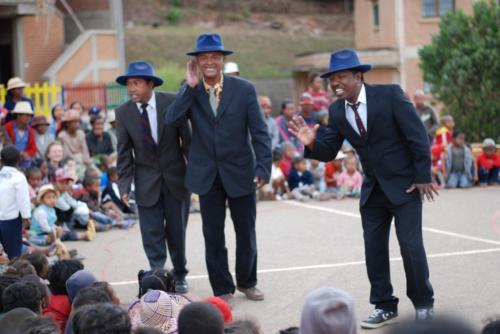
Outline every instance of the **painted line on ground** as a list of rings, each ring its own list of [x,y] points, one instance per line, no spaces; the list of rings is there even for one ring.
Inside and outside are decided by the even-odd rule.
[[[422,229],[427,232],[444,235],[450,236],[463,239],[472,241],[476,241],[494,245],[500,246],[500,241],[467,235],[428,227],[423,227]],[[320,206],[308,204],[301,203],[292,201],[287,201],[282,203],[294,206],[305,208],[332,213],[349,217],[361,219],[360,213],[358,214],[346,211],[328,208]]]
[[[323,269],[328,269],[353,266],[364,265],[366,261],[362,260],[363,261],[354,261],[337,263],[302,266],[279,268],[258,270],[259,274],[271,273],[290,272]],[[481,254],[497,252],[500,252],[500,248],[491,248],[487,249],[480,249],[465,251],[450,252],[431,254],[426,255],[428,259],[436,258],[455,257],[460,256]],[[115,282],[109,283],[113,286],[137,285],[137,279],[132,281],[127,281]],[[187,277],[188,280],[208,279],[208,275],[192,275]],[[403,261],[401,257],[390,258],[391,262]]]

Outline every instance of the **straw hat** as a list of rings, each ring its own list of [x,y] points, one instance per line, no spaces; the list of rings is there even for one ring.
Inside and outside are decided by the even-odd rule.
[[[27,85],[21,78],[17,77],[12,77],[14,78],[9,79],[7,85],[7,91],[17,88],[23,88],[27,86]]]
[[[69,109],[71,110],[66,111],[62,119],[62,122],[79,121],[80,121],[80,113],[78,110],[74,109]]]
[[[46,193],[52,192],[56,194],[57,197],[59,195],[57,190],[56,190],[52,184],[48,184],[43,186],[42,186],[39,191],[37,197],[37,202],[39,202],[40,203]]]
[[[21,101],[17,103],[16,104],[12,112],[14,114],[26,114],[33,115],[34,113],[30,103],[26,101]]]

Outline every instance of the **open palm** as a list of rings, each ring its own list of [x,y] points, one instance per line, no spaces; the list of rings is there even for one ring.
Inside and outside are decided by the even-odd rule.
[[[295,116],[288,124],[288,128],[290,132],[300,140],[303,145],[308,146],[313,143],[316,137],[317,129],[319,128],[319,124],[316,124],[313,128],[309,127],[301,116]]]

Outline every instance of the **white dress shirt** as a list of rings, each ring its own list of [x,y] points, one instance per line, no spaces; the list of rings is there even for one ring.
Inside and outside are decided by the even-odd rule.
[[[153,92],[151,97],[148,103],[147,109],[151,132],[152,137],[156,144],[157,142],[158,144],[158,128],[157,117],[156,104],[155,93]],[[143,111],[141,107],[142,103],[138,102],[136,104],[141,115]]]
[[[364,84],[363,84],[360,91],[357,102],[360,103],[357,110],[366,131],[368,130],[367,125],[367,106],[366,93]],[[348,101],[346,99],[345,103],[346,117],[349,123],[354,130],[360,135],[356,122],[354,112],[350,106]]]
[[[18,218],[20,213],[23,219],[27,219],[31,217],[31,203],[29,194],[28,185],[25,175],[16,168],[7,166],[3,166],[0,171],[0,221],[5,220],[12,220]]]

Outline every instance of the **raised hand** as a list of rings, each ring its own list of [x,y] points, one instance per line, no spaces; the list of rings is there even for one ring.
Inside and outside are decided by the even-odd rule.
[[[195,59],[191,59],[187,64],[186,73],[186,82],[189,86],[193,88],[198,85],[200,81],[200,77]]]
[[[296,114],[288,124],[288,130],[295,136],[300,140],[303,145],[308,146],[312,145],[316,137],[316,134],[320,124],[316,124],[314,127],[310,128],[306,123],[302,117]]]

